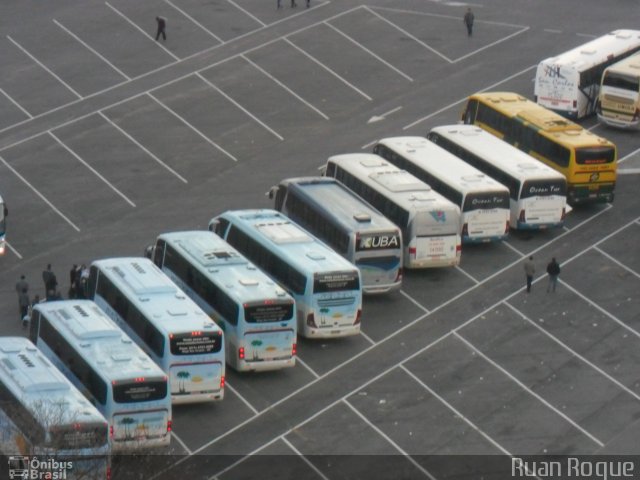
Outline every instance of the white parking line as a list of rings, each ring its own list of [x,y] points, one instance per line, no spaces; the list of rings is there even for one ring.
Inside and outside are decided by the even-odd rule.
[[[52,131],[46,132],[61,146],[71,154],[75,158],[93,173],[107,185],[111,189],[118,195],[122,198],[131,206],[135,208],[137,206],[129,198],[112,184],[102,175],[99,172],[86,162],[75,152],[57,137]]]
[[[561,279],[558,279],[558,282],[563,285],[590,305],[612,320],[623,328],[628,331],[636,337],[640,338],[640,332],[637,331],[600,306],[595,302],[580,292],[575,288],[570,285],[565,281]]]
[[[424,312],[429,314],[429,310],[407,293],[403,290],[400,290],[400,294],[406,298]]]
[[[171,430],[171,435],[180,445],[187,453],[189,455],[193,454],[192,453],[192,452],[187,446],[183,440],[176,434],[174,430]]]
[[[507,455],[512,457],[512,454],[489,435],[481,429],[470,420],[453,406],[408,369],[404,364],[403,364],[398,367],[406,373],[416,382],[446,407],[454,413],[454,415],[462,420],[490,443],[497,449]]]
[[[216,40],[221,44],[225,44],[224,40],[219,37],[205,27],[195,19],[188,14],[169,0],[164,0],[165,2],[179,12],[193,23],[198,27]]]
[[[505,300],[504,304],[541,332],[581,361],[602,375],[623,390],[638,400],[640,400],[640,395],[633,391],[616,379],[575,351],[565,344],[559,339],[545,329],[543,328],[519,310],[506,301]]]
[[[620,159],[619,159],[617,163],[619,164],[633,157],[639,152],[640,152],[640,148],[637,149],[628,154],[624,157]]]
[[[320,470],[310,461],[289,441],[283,436],[279,438],[310,467],[321,479],[326,480],[331,480],[326,476],[325,476],[321,470]]]
[[[464,97],[426,116],[422,117],[415,121],[403,127],[403,131],[413,127],[418,124],[423,122],[428,119],[464,102],[468,99]],[[537,68],[537,65],[533,65],[518,72],[495,83],[480,90],[478,93],[481,93],[490,90],[494,88],[535,68]]]
[[[123,135],[152,158],[156,162],[175,176],[181,181],[186,184],[188,181],[160,159],[134,138],[119,126],[100,111],[99,115]]]
[[[373,141],[366,144],[361,147],[361,149],[367,149],[371,147],[376,144],[379,140],[380,139],[377,139]]]
[[[53,22],[82,45],[99,58],[109,66],[115,71],[127,80],[131,80],[131,78],[119,69],[102,55],[85,42],[80,38],[59,22],[55,19],[53,19]]]
[[[478,284],[481,282],[467,272],[458,265],[457,266],[456,264],[455,269],[460,272],[471,280],[476,284]]]
[[[266,27],[267,25],[256,17],[248,11],[240,6],[232,0],[227,0],[228,4],[229,3],[244,13],[258,23],[263,27]]]
[[[604,447],[604,443],[597,438],[564,413],[552,405],[546,400],[523,383],[517,378],[496,362],[490,358],[477,348],[470,342],[463,337],[455,330],[452,334],[483,359],[501,372],[521,388],[539,401],[548,408],[564,419],[590,439],[600,447]]]
[[[233,388],[228,382],[225,382],[225,388],[229,389],[232,392],[255,414],[253,415],[257,415],[259,413],[258,410],[241,395],[240,395],[238,391]]]
[[[410,82],[413,82],[413,78],[403,72],[383,59],[379,56],[343,32],[336,27],[332,25],[327,21],[324,21],[323,23],[351,42],[360,48],[397,73],[402,76]]]
[[[501,38],[495,41],[475,50],[455,59],[452,63],[457,63],[484,50],[488,49],[496,45],[506,41],[529,30],[531,27],[525,27],[511,34]]]
[[[45,65],[36,58],[17,42],[7,35],[7,39],[9,40],[17,47],[26,55],[48,73],[52,76],[79,99],[83,98],[79,93],[75,91],[72,87],[65,82]]]
[[[326,120],[329,120],[329,117],[317,108],[297,94],[284,84],[268,72],[254,62],[243,54],[239,56],[250,64],[285,90],[301,102],[317,113]]]
[[[28,111],[17,102],[8,94],[1,88],[0,89],[0,93],[2,93],[10,102],[24,113],[30,119],[34,118],[33,117]]]
[[[320,375],[313,370],[307,363],[302,360],[300,356],[296,356],[296,363],[299,363],[313,375],[316,379],[320,378]]]
[[[393,440],[378,427],[370,421],[345,398],[341,401],[364,422],[395,449],[428,478],[432,480],[436,480],[434,476],[433,476],[416,461]]]
[[[392,22],[376,12],[367,6],[364,6],[363,8],[383,21],[387,23],[428,50],[437,55],[449,63],[453,63],[453,61],[443,54],[430,46],[416,37],[397,25]]]
[[[336,78],[365,98],[370,101],[372,101],[372,98],[355,86],[342,77],[327,66],[296,45],[292,42],[286,37],[284,37],[283,40],[300,52],[308,58],[324,69]]]
[[[626,265],[625,265],[618,260],[601,249],[595,245],[594,249],[615,263],[619,266],[635,276],[639,278],[640,278],[640,273],[637,272]]]
[[[147,95],[159,105],[175,117],[192,130],[199,136],[205,140],[208,143],[231,159],[235,162],[239,161],[235,157],[209,138],[206,135],[169,107],[160,101],[151,93],[147,91]]]
[[[23,256],[7,241],[5,241],[5,243],[9,249],[10,250],[20,259],[23,259]]]
[[[377,343],[367,335],[361,329],[360,334],[360,335],[372,345],[374,345]]]
[[[180,59],[163,45],[159,42],[155,41],[155,39],[125,15],[117,9],[107,2],[104,4],[121,17],[135,28],[140,32],[146,37],[152,41],[172,57],[174,60],[179,61]]]
[[[2,156],[0,156],[0,161],[10,170],[28,187],[39,197],[57,214],[67,222],[72,228],[78,232],[80,232],[80,228],[78,227],[67,217],[58,209],[41,193],[32,185],[21,175],[7,162],[6,162]]]
[[[508,241],[504,240],[501,243],[511,249],[513,251],[521,257],[523,257],[527,255],[521,252],[509,243]]]
[[[282,141],[285,139],[282,136],[254,115],[214,84],[205,78],[199,71],[194,74],[212,88],[214,89],[246,114],[272,134],[277,138]]]

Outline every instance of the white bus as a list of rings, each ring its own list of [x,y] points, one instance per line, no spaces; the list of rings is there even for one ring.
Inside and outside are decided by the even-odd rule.
[[[322,338],[341,337],[359,334],[362,309],[362,293],[360,273],[356,267],[280,212],[264,209],[228,211],[211,220],[210,228],[237,249],[289,292],[296,301],[298,328],[299,335],[310,338]]]
[[[336,179],[370,203],[401,229],[404,242],[404,267],[409,268],[427,268],[459,265],[461,253],[460,220],[460,208],[455,205],[410,173],[399,168],[377,155],[362,153],[331,156],[323,170],[325,175]]]
[[[91,264],[88,285],[89,297],[122,328],[169,377],[172,404],[220,400],[224,398],[225,366],[224,341],[222,331],[212,319],[147,258],[114,258],[95,261]]]
[[[538,65],[536,73],[534,89],[535,101],[542,106],[568,117],[576,119],[595,113],[601,79],[605,68],[640,50],[640,30],[624,30],[616,30],[561,54],[542,60]]]
[[[402,280],[402,236],[399,228],[378,211],[335,179],[324,177],[302,177],[283,180],[269,191],[270,198],[275,198],[275,209],[281,212],[326,243],[338,253],[357,266],[361,274],[363,292],[368,294],[383,293],[400,288]]]
[[[563,226],[567,206],[566,202],[567,182],[564,175],[506,142],[474,125],[450,125],[433,128],[427,135],[428,139],[507,187],[510,193],[510,227],[516,229],[542,229]]]
[[[167,375],[91,300],[66,300],[41,303],[34,306],[30,326],[30,338],[53,364],[63,372],[99,410],[108,422],[112,451],[136,450],[169,445],[172,422],[171,397],[169,393]]]
[[[9,466],[14,476],[25,478],[55,478],[104,480],[110,477],[109,455],[110,451],[108,424],[104,417],[44,355],[28,339],[21,337],[0,337],[0,451],[14,460]]]
[[[227,363],[237,371],[259,371],[274,370],[294,366],[296,351],[296,311],[294,299],[267,276],[222,239],[208,230],[166,233],[159,236],[153,250],[153,261],[208,314],[218,323],[224,332],[226,356]]]
[[[640,128],[640,54],[635,54],[606,68],[602,76],[597,108],[597,116],[600,121],[613,127],[635,129]]]
[[[502,240],[508,235],[510,214],[509,193],[507,188],[457,157],[423,137],[395,137],[380,140],[373,151],[398,167],[410,172],[446,198],[461,208],[460,227],[462,243],[476,243]]]
[[[8,210],[1,196],[0,197],[0,256],[4,255],[6,248],[6,242],[5,238],[6,232],[6,218],[8,214]]]

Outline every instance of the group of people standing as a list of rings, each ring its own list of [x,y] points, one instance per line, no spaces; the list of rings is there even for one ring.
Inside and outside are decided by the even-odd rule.
[[[561,271],[560,265],[554,256],[551,261],[547,265],[546,269],[549,279],[547,289],[547,293],[554,292],[556,291],[557,282]],[[535,271],[535,266],[533,256],[531,256],[524,262],[524,268],[526,279],[526,292],[530,294]]]
[[[20,320],[23,324],[23,328],[27,328],[31,315],[31,310],[33,306],[43,301],[61,300],[63,297],[59,290],[57,277],[53,271],[51,264],[48,264],[42,274],[42,279],[45,291],[45,298],[42,300],[39,294],[35,294],[32,301],[29,291],[31,287],[23,274],[15,286],[18,297]],[[77,298],[88,298],[88,287],[89,270],[85,264],[80,265],[74,264],[69,273],[70,285],[68,293],[68,298],[72,299]]]

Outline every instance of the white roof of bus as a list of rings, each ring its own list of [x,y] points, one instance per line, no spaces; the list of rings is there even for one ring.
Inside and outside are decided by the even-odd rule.
[[[473,125],[454,124],[432,128],[430,132],[434,132],[459,144],[469,151],[483,158],[490,158],[492,163],[520,181],[531,179],[551,179],[567,181],[564,175],[524,152],[480,128]]]
[[[610,55],[623,53],[640,46],[640,30],[621,29],[613,31],[579,46],[553,57],[546,58],[540,62],[540,65],[561,65],[566,68],[570,68],[579,72],[606,61]]]
[[[473,192],[482,192],[509,191],[506,187],[449,152],[423,137],[392,137],[381,139],[378,143],[386,146],[397,152],[420,168],[428,172],[464,193]]]
[[[606,68],[605,72],[611,71],[615,71],[619,73],[628,75],[634,77],[640,76],[640,53],[636,53]],[[1,197],[0,200],[1,203]]]
[[[343,154],[330,157],[328,161],[335,163],[350,172],[356,175],[366,183],[407,211],[412,212],[437,210],[448,212],[459,212],[459,207],[434,190],[427,184],[408,172],[397,167],[378,155],[367,153],[355,153],[351,154]]]
[[[165,241],[178,251],[182,251],[192,261],[196,268],[218,285],[224,288],[226,293],[239,302],[253,302],[271,299],[288,299],[293,302],[293,298],[259,269],[219,236],[209,231],[188,231],[182,232],[164,233],[158,237]]]
[[[171,333],[197,331],[197,330],[214,331],[220,330],[217,324],[167,276],[149,259],[141,257],[121,257],[95,261],[91,264],[99,268],[100,272],[111,280],[147,318],[151,319],[158,329],[167,334]]]
[[[398,227],[389,220],[381,213],[363,199],[332,177],[297,177],[283,180],[280,184],[294,189],[332,217],[347,230],[358,232],[398,231]]]
[[[246,210],[227,211],[219,216],[230,220],[235,225],[264,244],[274,246],[281,252],[288,262],[311,272],[321,272],[342,270],[357,271],[356,267],[318,239],[281,213],[271,209],[248,209]]]
[[[30,409],[36,418],[44,422],[60,424],[68,421],[107,422],[98,411],[77,389],[36,347],[31,341],[23,337],[0,337],[0,380],[26,407]],[[49,406],[56,418],[47,418]]]
[[[91,300],[64,300],[47,302],[37,304],[34,308],[47,317],[55,327],[82,355],[87,362],[107,380],[129,379],[139,377],[165,377],[164,372]]]

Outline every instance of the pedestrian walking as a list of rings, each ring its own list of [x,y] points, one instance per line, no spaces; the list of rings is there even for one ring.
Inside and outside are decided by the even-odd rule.
[[[468,34],[468,36],[472,36],[473,25],[474,21],[474,15],[469,6],[463,18],[464,23],[466,26]]]
[[[555,257],[554,256],[547,266],[546,270],[549,277],[549,281],[547,289],[547,293],[551,292],[555,292],[558,278],[560,274],[561,270],[560,266]]]
[[[69,273],[69,278],[70,282],[69,284],[68,299],[72,299],[76,298],[76,290],[77,292],[76,284],[77,272],[78,268],[77,264],[73,264],[73,265]]]
[[[25,275],[21,275],[20,280],[16,283],[15,288],[18,295],[22,292],[22,290],[26,288],[28,292],[29,288],[29,284],[26,280],[26,279]]]
[[[30,298],[28,292],[28,290],[25,286],[20,292],[18,296],[19,307],[20,317],[21,322],[27,316],[30,303]]]
[[[46,270],[42,271],[42,276],[45,287],[46,297],[49,301],[56,293],[57,286],[58,284],[57,279],[54,273],[51,268],[51,264],[48,264]]]
[[[310,6],[310,0],[306,0],[306,8],[309,8]]]
[[[296,4],[295,0],[291,0],[291,8],[293,8],[297,7],[297,2]]]
[[[158,16],[156,17],[157,27],[157,31],[156,35],[155,40],[158,41],[160,36],[162,36],[164,41],[166,41],[166,22],[167,24],[166,18]]]
[[[281,1],[282,0],[277,0],[277,9],[278,9],[282,8]]]
[[[533,256],[530,256],[528,260],[524,264],[524,269],[526,277],[526,289],[527,293],[530,293],[533,279],[535,272],[535,265],[533,261]]]

